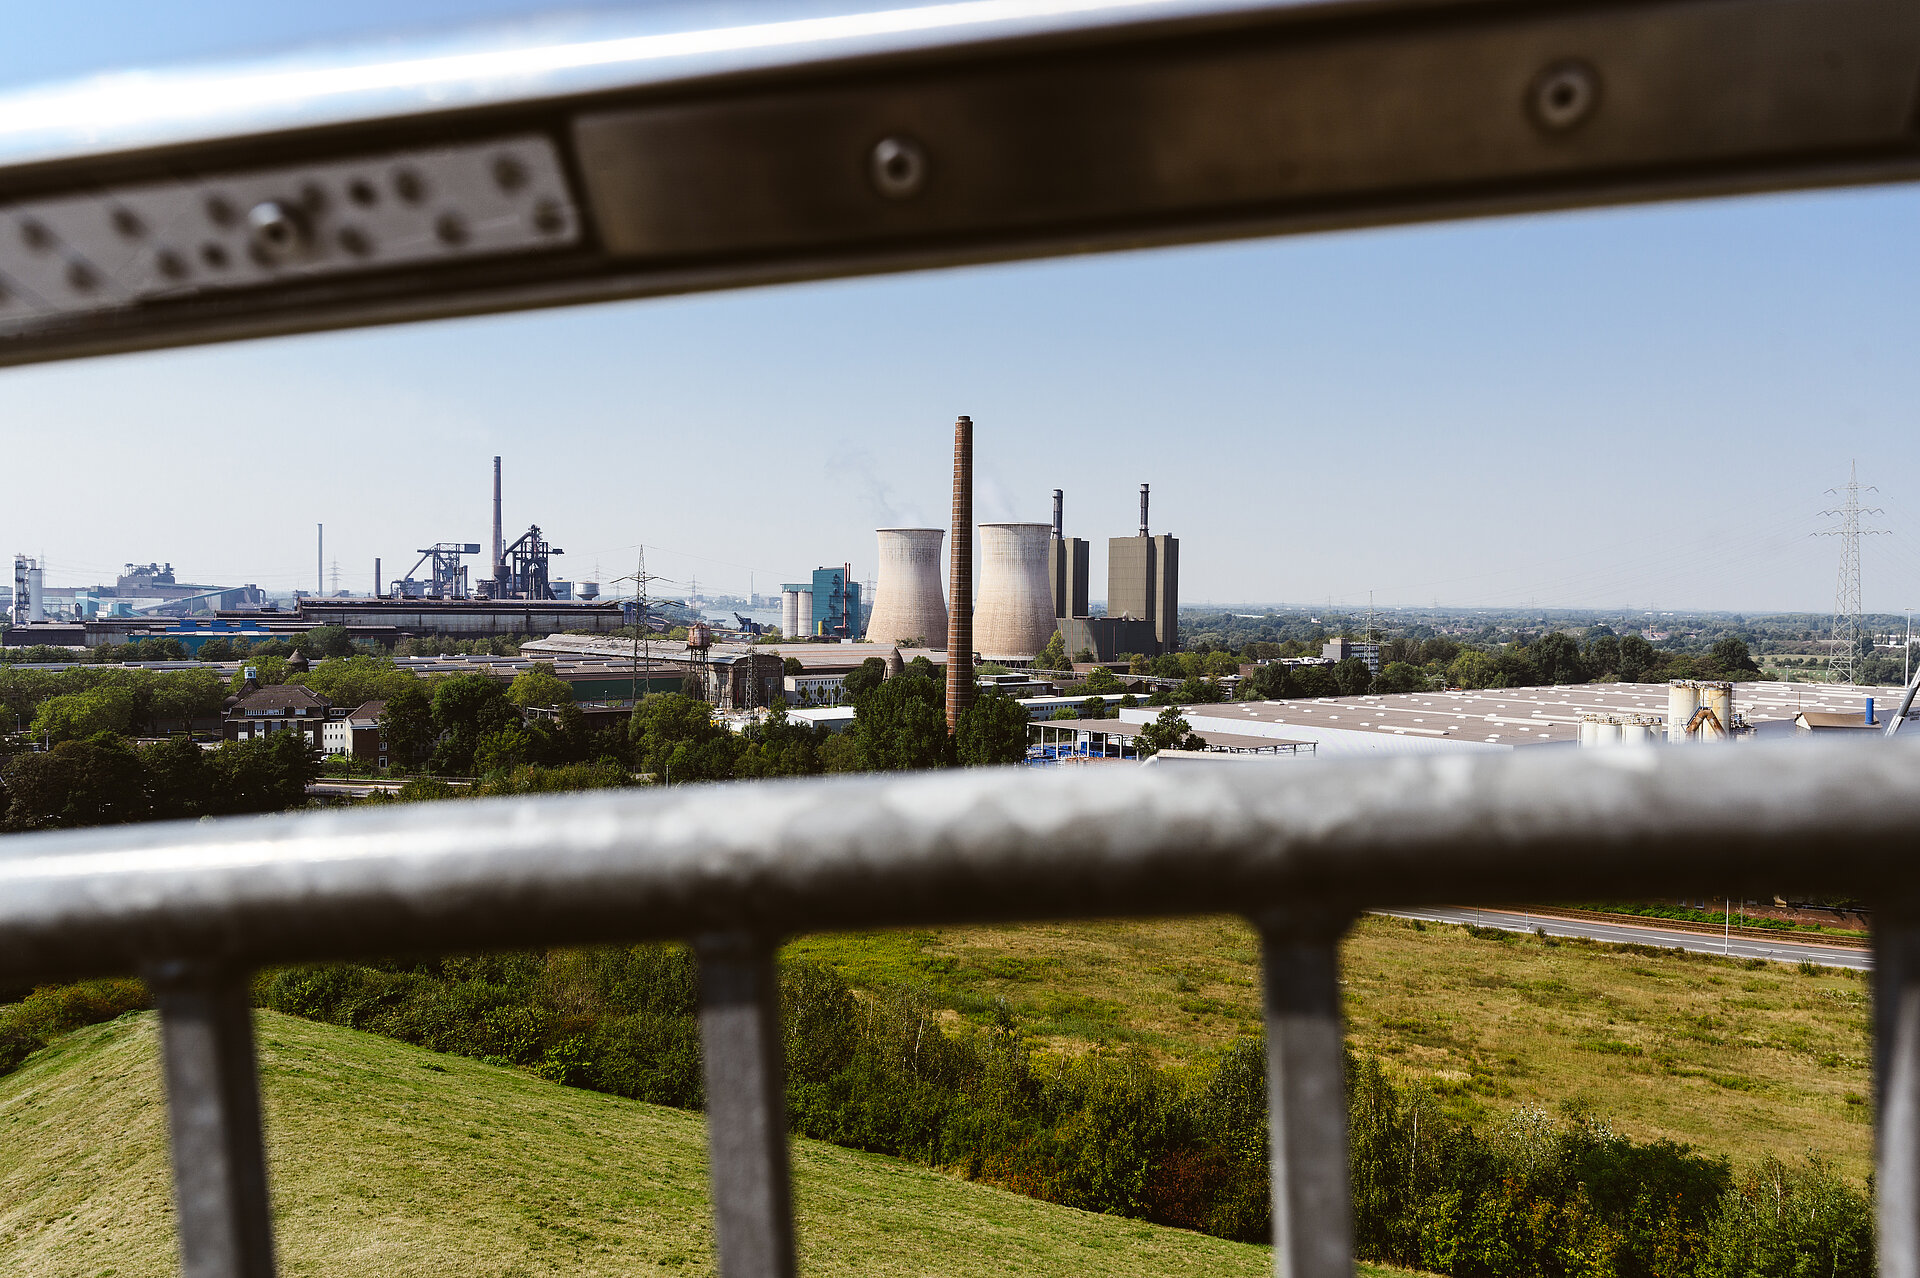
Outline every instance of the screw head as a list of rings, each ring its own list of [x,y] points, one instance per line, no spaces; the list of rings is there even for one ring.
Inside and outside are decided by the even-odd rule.
[[[925,185],[928,163],[924,150],[916,141],[903,136],[891,136],[883,139],[874,146],[870,159],[870,174],[874,187],[882,196],[892,199],[905,199],[916,195]]]
[[[270,260],[285,259],[306,247],[307,231],[305,220],[295,208],[277,201],[267,200],[256,205],[246,214],[253,247],[256,253]]]
[[[1549,132],[1564,132],[1572,130],[1590,118],[1599,104],[1601,84],[1598,74],[1590,64],[1578,60],[1565,60],[1548,66],[1535,77],[1528,91],[1528,112],[1538,126]]]

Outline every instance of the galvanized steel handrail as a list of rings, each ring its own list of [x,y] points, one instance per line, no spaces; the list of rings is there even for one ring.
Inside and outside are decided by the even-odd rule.
[[[1920,1089],[1919,931],[1904,921],[1919,870],[1909,848],[1920,819],[1920,745],[1809,744],[1603,752],[1545,750],[1161,775],[1133,768],[1078,775],[1001,770],[450,803],[14,836],[0,843],[0,974],[42,980],[137,969],[154,981],[162,1010],[181,1231],[189,1278],[272,1273],[243,975],[256,965],[354,956],[680,937],[700,954],[717,1225],[724,1274],[791,1274],[794,1269],[772,951],[783,935],[828,928],[1227,911],[1251,916],[1265,939],[1277,1273],[1297,1278],[1349,1273],[1336,939],[1360,906],[1755,887],[1835,888],[1871,897],[1881,909],[1881,1062],[1881,1273],[1912,1276],[1920,1215],[1920,1107],[1900,1089]]]

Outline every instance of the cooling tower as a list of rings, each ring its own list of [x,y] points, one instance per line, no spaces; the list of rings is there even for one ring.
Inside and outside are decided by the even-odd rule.
[[[941,550],[945,532],[937,528],[894,528],[877,530],[878,572],[874,603],[865,633],[867,641],[886,644],[921,642],[931,645],[945,645],[948,617],[941,581]]]
[[[1052,525],[1041,523],[992,523],[979,525],[979,595],[974,617],[974,647],[989,662],[1028,662],[1046,646],[1056,629],[1048,564]]]

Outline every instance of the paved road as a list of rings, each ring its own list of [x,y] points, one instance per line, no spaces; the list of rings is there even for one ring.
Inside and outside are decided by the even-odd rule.
[[[1803,959],[1824,966],[1871,970],[1872,962],[1870,950],[1780,940],[1733,937],[1730,943],[1715,935],[1660,928],[1655,922],[1644,926],[1523,914],[1519,911],[1455,907],[1424,909],[1398,909],[1374,911],[1388,916],[1531,932],[1543,927],[1549,936],[1583,937],[1606,942],[1643,944],[1682,948],[1689,951],[1742,958],[1757,958],[1795,964]]]

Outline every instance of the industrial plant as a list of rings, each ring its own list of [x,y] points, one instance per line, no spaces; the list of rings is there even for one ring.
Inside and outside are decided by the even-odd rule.
[[[948,612],[941,582],[941,552],[945,533],[939,528],[889,528],[876,530],[878,576],[872,611],[865,630],[868,641],[941,646],[948,627]]]

